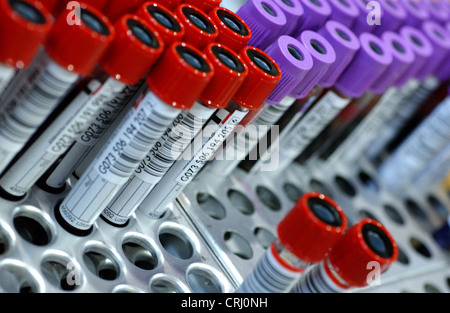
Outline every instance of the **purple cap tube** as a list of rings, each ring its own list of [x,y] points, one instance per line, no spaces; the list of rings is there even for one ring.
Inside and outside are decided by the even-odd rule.
[[[313,66],[313,61],[312,57],[304,45],[294,38],[289,36],[282,36],[268,47],[265,51],[279,66],[282,73],[282,77],[278,84],[265,101],[268,104],[273,105],[277,104],[288,95],[290,94],[294,87],[296,87],[304,78],[306,74],[310,71]]]
[[[437,71],[436,69],[435,75],[440,81],[445,82],[449,80],[450,80],[450,55],[447,56],[447,57],[440,68]],[[448,22],[445,26],[445,28],[449,34],[450,32],[450,22]],[[450,8],[450,3],[449,5],[449,10]]]
[[[337,21],[350,28],[353,26],[355,20],[359,14],[359,10],[352,0],[328,0],[331,7],[331,13],[329,19]]]
[[[304,99],[316,84],[317,85],[328,71],[329,67],[336,61],[336,54],[334,49],[330,43],[323,36],[316,32],[312,31],[304,31],[298,39],[306,47],[313,59],[313,67],[306,75],[302,81],[295,87],[291,93],[291,96],[297,99]]]
[[[445,28],[441,26],[437,23],[432,21],[427,21],[422,24],[421,30],[430,41],[433,47],[433,52],[431,56],[427,61],[425,65],[424,69],[422,69],[418,75],[418,79],[423,79],[427,77],[427,76],[436,72],[450,53],[450,35]]]
[[[382,94],[389,88],[396,85],[394,84],[400,79],[415,60],[414,52],[406,40],[398,34],[387,30],[381,37],[388,49],[390,49],[393,57],[392,63],[388,67],[371,86],[370,90],[376,94]]]
[[[243,19],[249,27],[252,33],[252,36],[248,43],[249,46],[254,46],[263,49],[273,42],[281,33],[286,24],[286,17],[282,10],[271,0],[249,0],[237,11],[237,15]]]
[[[382,74],[388,67],[391,63],[393,58],[391,53],[382,40],[374,35],[369,33],[364,33],[359,36],[361,47],[350,64],[339,78],[335,86],[339,91],[348,96],[354,98],[360,98]]]
[[[370,12],[370,9],[366,7],[369,2],[368,0],[352,0],[359,10],[359,13],[355,20],[353,25],[352,30],[357,36],[365,32],[372,32],[374,29],[373,25],[368,24],[368,16]]]
[[[422,0],[399,0],[399,2],[405,9],[407,13],[407,16],[404,24],[407,25],[418,27],[425,21],[430,17],[430,15],[424,6],[424,4]]]
[[[379,4],[380,2],[381,16],[380,25],[374,25],[373,34],[380,36],[386,31],[398,31],[400,27],[404,24],[407,16],[407,13],[403,6],[397,1],[391,0],[378,0]]]
[[[430,19],[444,26],[446,22],[450,20],[450,12],[446,7],[443,1],[447,1],[448,0],[440,1],[433,0],[429,0],[425,2],[425,7],[430,15]]]
[[[336,56],[336,61],[331,65],[321,81],[319,85],[325,88],[330,88],[335,84],[339,77],[351,61],[355,54],[360,48],[359,38],[347,27],[339,22],[329,20],[319,32],[324,38],[328,40],[335,50]]]
[[[287,21],[282,31],[282,34],[291,35],[297,28],[300,24],[301,19],[304,13],[303,7],[299,0],[273,0],[275,4],[279,6],[285,15]]]
[[[302,18],[298,28],[293,34],[294,37],[298,37],[303,31],[308,30],[317,30],[324,25],[326,21],[329,17],[331,13],[331,8],[326,0],[300,0],[303,6],[304,14]]]
[[[414,27],[410,26],[404,26],[400,29],[399,33],[406,41],[412,49],[415,55],[415,61],[397,82],[396,85],[398,87],[403,86],[409,79],[413,78],[417,78],[420,72],[425,66],[426,63],[431,56],[433,52],[433,47],[431,43],[423,33],[419,30]]]

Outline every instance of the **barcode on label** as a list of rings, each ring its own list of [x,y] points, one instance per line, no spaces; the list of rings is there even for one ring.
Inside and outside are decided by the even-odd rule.
[[[342,290],[334,284],[332,284],[331,280],[328,278],[322,263],[316,265],[309,271],[304,275],[291,291],[293,293],[335,293]]]

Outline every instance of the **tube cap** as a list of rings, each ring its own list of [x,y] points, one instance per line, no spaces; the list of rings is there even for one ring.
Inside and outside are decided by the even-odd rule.
[[[381,273],[385,272],[398,257],[398,248],[396,243],[392,236],[382,224],[376,221],[369,219],[364,219],[350,228],[333,246],[328,253],[327,258],[335,273],[349,285],[355,287],[362,287],[367,286],[367,278],[372,268],[367,266],[371,261],[379,262]]]
[[[407,16],[407,13],[403,6],[397,1],[389,0],[378,0],[380,4],[381,14],[381,25],[373,25],[373,29],[372,33],[376,35],[380,36],[386,31],[398,31],[403,24]]]
[[[280,103],[281,100],[291,93],[294,88],[301,82],[313,66],[313,60],[311,55],[305,46],[296,39],[292,37],[284,35],[282,36],[267,48],[265,51],[279,66],[283,75],[278,84],[268,97],[265,102],[274,105]]]
[[[331,198],[319,193],[312,192],[303,195],[293,208],[278,225],[277,229],[278,237],[281,242],[286,249],[302,260],[311,263],[316,263],[322,260],[329,248],[335,244],[342,236],[347,227],[347,219],[342,209]]]
[[[261,50],[255,47],[248,46],[241,50],[239,54],[241,58],[247,66],[249,71],[248,75],[241,87],[232,98],[236,103],[251,110],[258,109],[280,81],[282,74],[281,70],[275,61],[271,57]]]
[[[180,20],[176,16],[176,15],[167,8],[160,4],[152,1],[153,2],[145,2],[138,10],[136,14],[150,24],[159,34],[163,42],[166,47],[170,46],[173,42],[181,40],[185,33],[184,27]]]
[[[335,84],[339,77],[351,61],[356,53],[360,48],[359,39],[349,28],[338,22],[329,20],[319,32],[334,48],[336,55],[336,61],[331,65],[321,81],[320,81],[319,85],[325,88],[330,88]]]
[[[182,3],[190,4],[191,5],[196,7],[207,14],[213,9],[217,7],[221,4],[222,0],[183,0]]]
[[[56,9],[58,2],[58,0],[42,0],[40,1],[48,11],[52,14],[54,14],[54,10]]]
[[[430,15],[430,19],[442,25],[444,25],[450,18],[450,11],[448,11],[443,2],[448,0],[440,0],[442,1],[434,0],[429,0],[424,3],[424,5],[426,9]]]
[[[211,43],[203,50],[209,60],[213,65],[215,70],[215,74],[199,98],[204,104],[220,109],[225,108],[229,102],[241,86],[248,74],[248,68],[238,55],[233,51],[227,47],[217,43]]]
[[[249,26],[236,14],[229,10],[221,7],[217,7],[212,9],[209,16],[213,21],[219,30],[219,34],[217,38],[216,37],[216,42],[220,43],[237,52],[238,52],[247,45],[252,35]]]
[[[314,86],[318,84],[328,71],[330,67],[336,60],[336,54],[334,49],[330,43],[323,36],[316,32],[310,31],[305,31],[300,35],[299,39],[309,52],[313,59],[313,67],[306,75],[299,85],[296,86],[291,93],[292,96],[298,99],[302,99],[307,96]]]
[[[366,0],[350,0],[358,7],[359,11],[359,13],[354,22],[352,27],[352,31],[358,36],[363,33],[366,32],[372,32],[374,29],[373,25],[370,25],[367,21],[367,17],[370,11],[367,7],[367,5]]]
[[[385,43],[388,50],[389,48],[394,59],[388,67],[374,83],[371,88],[371,91],[376,94],[384,93],[389,87],[394,86],[396,82],[400,79],[415,60],[414,52],[410,46],[404,38],[396,33],[388,31],[382,35],[382,39]]]
[[[359,10],[352,0],[330,0],[329,3],[331,7],[331,13],[329,17],[330,20],[334,20],[344,25],[349,28],[351,28],[359,14]]]
[[[104,13],[110,20],[110,21],[114,22],[118,19],[123,15],[129,13],[133,13],[136,11],[143,1],[144,0],[109,0],[108,4],[105,8]]]
[[[336,88],[344,94],[353,98],[358,98],[364,94],[369,88],[388,67],[391,63],[393,58],[391,53],[383,41],[374,35],[368,33],[364,33],[359,36],[361,45],[361,49],[356,54],[352,61],[339,78],[336,84]]]
[[[188,4],[181,4],[176,8],[174,12],[184,26],[185,30],[185,34],[182,40],[200,49],[202,49],[210,43],[214,42],[219,35],[219,31],[217,27],[211,18],[205,13],[201,11],[197,8]]]
[[[415,56],[415,61],[403,75],[397,83],[397,85],[402,86],[408,79],[418,76],[428,60],[431,56],[433,52],[433,47],[430,42],[424,34],[419,30],[411,26],[404,26],[400,29],[399,33],[409,44],[413,51]]]
[[[302,31],[309,30],[318,30],[321,26],[325,24],[326,20],[328,19],[332,12],[331,7],[326,0],[301,0],[304,10],[303,19],[302,17],[301,23],[295,35],[296,38]]]
[[[241,17],[247,24],[251,30],[252,36],[248,43],[248,45],[264,49],[274,41],[282,32],[287,22],[286,17],[282,10],[271,0],[249,0],[237,11],[237,15]]]
[[[181,4],[182,0],[155,0],[153,1],[162,5],[172,11],[174,10]]]
[[[20,69],[29,65],[43,43],[52,25],[53,19],[48,10],[38,1],[0,1],[0,63]]]
[[[207,59],[206,55],[192,45],[182,42],[175,42],[165,50],[162,56],[156,63],[147,76],[147,83],[151,90],[162,100],[169,105],[182,110],[186,110],[190,109],[208,84],[214,75],[214,68],[212,63]]]
[[[430,15],[424,6],[422,0],[399,0],[399,2],[405,9],[407,13],[407,16],[405,20],[404,24],[407,25],[418,27],[425,21],[430,17]]]
[[[450,33],[443,27],[437,23],[432,21],[427,21],[422,24],[421,30],[430,41],[433,47],[433,52],[431,56],[427,61],[424,67],[417,77],[420,79],[424,79],[427,75],[435,73],[443,63],[444,61],[450,53]]]
[[[286,17],[286,23],[282,30],[281,34],[291,35],[296,31],[298,26],[299,26],[304,13],[303,7],[300,0],[273,0],[275,4],[279,6],[285,15]]]
[[[81,2],[81,16],[75,16],[81,25],[70,25],[67,21],[71,19],[71,12],[59,16],[49,34],[46,44],[46,48],[47,52],[52,59],[69,71],[72,71],[82,75],[89,74],[93,69],[106,50],[109,44],[113,41],[115,34],[115,29],[106,17],[93,7]],[[79,50],[82,46],[82,51]]]
[[[109,47],[103,58],[101,59],[100,64],[107,74],[128,85],[133,85],[139,82],[146,74],[150,68],[163,52],[164,46],[159,34],[155,31],[142,19],[136,16],[130,14],[126,14],[115,23],[116,35],[115,39]]]

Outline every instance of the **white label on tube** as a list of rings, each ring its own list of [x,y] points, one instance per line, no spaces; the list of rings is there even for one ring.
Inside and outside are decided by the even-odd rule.
[[[119,190],[121,185],[125,184],[138,165],[173,120],[179,114],[179,110],[164,103],[150,91],[130,112],[92,163],[60,206],[60,210],[63,217],[69,224],[79,229],[88,229]]]
[[[0,63],[0,96],[8,86],[9,82],[11,81],[14,76],[15,72],[15,69],[11,67],[2,65]]]
[[[39,76],[32,79],[33,83],[32,86],[25,84],[18,92],[7,105],[5,109],[0,115],[0,153],[3,157],[0,161],[0,172],[6,167],[37,129],[45,120],[59,103],[62,98],[77,79],[79,75],[67,71],[52,61],[47,62],[43,62],[43,66],[30,74]],[[14,142],[14,145],[8,145],[9,142]]]

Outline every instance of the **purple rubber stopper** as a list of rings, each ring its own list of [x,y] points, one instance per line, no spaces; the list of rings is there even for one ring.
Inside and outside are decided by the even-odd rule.
[[[294,37],[298,37],[303,31],[308,30],[317,30],[324,25],[326,21],[329,17],[331,13],[331,8],[326,0],[300,0],[304,9],[304,13],[298,28],[296,32],[292,33]]]
[[[303,7],[299,0],[273,0],[274,3],[279,6],[284,13],[287,21],[282,31],[282,34],[289,35],[293,33],[297,28],[300,24],[301,19],[304,13]]]
[[[404,23],[407,16],[407,13],[403,6],[398,3],[398,1],[390,0],[376,0],[380,3],[381,15],[381,25],[373,25],[374,28],[372,32],[374,34],[380,36],[386,31],[398,31],[399,29]]]
[[[427,21],[422,24],[421,30],[430,41],[433,47],[433,52],[431,56],[427,61],[425,65],[426,70],[421,71],[418,76],[419,79],[424,79],[427,75],[435,73],[439,68],[450,53],[450,35],[445,28],[441,26],[437,23],[432,21]]]
[[[371,91],[376,94],[383,94],[389,87],[396,86],[396,82],[401,78],[411,65],[415,59],[414,53],[408,42],[403,37],[396,33],[387,30],[381,37],[384,42],[387,49],[390,49],[393,57],[392,63],[388,67],[374,83],[371,87]]]
[[[317,85],[327,72],[329,68],[336,60],[336,54],[334,49],[330,43],[323,36],[316,32],[312,31],[304,31],[298,39],[306,47],[313,59],[313,67],[306,75],[302,81],[295,87],[291,93],[291,95],[297,99],[304,99],[316,84]]]
[[[425,21],[430,17],[430,16],[424,5],[424,3],[420,0],[399,0],[399,2],[405,9],[407,13],[407,16],[405,20],[404,24],[407,25],[418,27]]]
[[[400,29],[399,33],[406,41],[409,45],[413,51],[415,56],[415,61],[410,67],[397,82],[396,86],[401,86],[405,84],[410,78],[416,78],[425,66],[427,61],[431,56],[433,52],[433,47],[427,37],[419,30],[411,26],[404,26]]]
[[[336,60],[330,67],[319,84],[325,88],[333,87],[339,77],[348,65],[360,47],[359,39],[349,28],[339,22],[329,20],[319,32],[334,48],[336,55]]]
[[[357,36],[365,32],[372,32],[374,28],[373,26],[368,24],[367,19],[368,15],[370,11],[367,7],[368,0],[352,0],[356,6],[359,10],[359,13],[355,20],[353,25],[352,30]]]
[[[237,11],[237,15],[243,19],[249,27],[252,33],[251,39],[249,40],[248,45],[257,47],[261,49],[264,49],[276,39],[281,33],[286,24],[286,17],[281,9],[271,0],[249,0]]]
[[[265,51],[277,63],[280,68],[282,73],[282,77],[278,84],[268,97],[265,102],[272,105],[278,104],[284,98],[303,80],[306,74],[310,71],[313,66],[313,61],[312,57],[304,45],[294,38],[286,35],[282,36],[268,47]]]
[[[435,72],[435,76],[439,79],[444,82],[450,80],[450,55],[448,55],[442,66]],[[450,23],[449,21],[446,25],[446,29],[449,34],[450,32]],[[450,9],[450,4],[449,7]]]
[[[350,28],[353,26],[355,20],[359,14],[359,10],[356,6],[352,0],[328,0],[331,7],[331,13],[329,19],[339,22],[344,25]]]
[[[430,0],[425,3],[425,6],[427,10],[430,15],[430,19],[444,26],[446,22],[449,21],[450,17],[450,13],[446,7],[445,6],[444,1],[443,1]]]
[[[349,66],[348,66],[340,77],[335,86],[342,93],[352,98],[360,98],[369,88],[383,73],[391,63],[393,58],[391,53],[382,40],[374,35],[369,33],[364,33],[359,36],[361,47],[360,49],[356,54]]]

